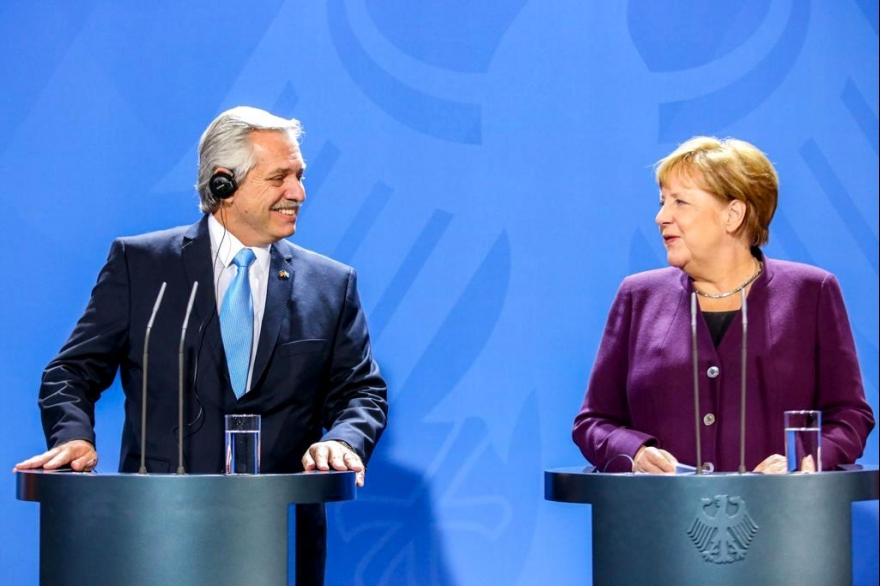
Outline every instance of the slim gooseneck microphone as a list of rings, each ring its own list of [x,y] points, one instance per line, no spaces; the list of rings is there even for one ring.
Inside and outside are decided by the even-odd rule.
[[[189,299],[181,331],[179,346],[179,371],[178,382],[179,386],[178,407],[179,411],[178,432],[178,463],[177,474],[185,474],[183,462],[183,408],[184,386],[183,382],[184,364],[184,344],[188,322],[194,303],[198,286],[197,280],[193,285]]]
[[[158,295],[155,302],[151,316],[146,327],[144,343],[143,360],[142,395],[141,424],[141,456],[139,474],[146,474],[145,458],[146,450],[146,427],[148,376],[148,355],[149,339],[152,327],[166,289],[166,282],[162,282]]]
[[[738,470],[740,474],[746,473],[745,462],[745,440],[746,418],[746,380],[747,340],[748,324],[746,291],[744,287],[741,292],[742,306],[742,331],[741,376],[741,399],[740,438],[740,460]]]
[[[701,447],[700,412],[699,389],[698,359],[697,336],[697,301],[696,292],[691,292],[691,323],[693,378],[694,402],[695,424],[696,456],[696,474],[702,474]]]

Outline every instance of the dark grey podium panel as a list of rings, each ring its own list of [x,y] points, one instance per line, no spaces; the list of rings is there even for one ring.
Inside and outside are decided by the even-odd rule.
[[[234,476],[192,475],[83,474],[67,472],[26,471],[17,473],[17,498],[40,503],[40,580],[42,585],[87,585],[139,586],[275,584],[288,584],[288,505],[349,500],[355,498],[355,476],[353,472],[327,472],[281,475]]]
[[[760,585],[790,584],[826,586],[852,583],[851,502],[879,499],[878,468],[852,467],[848,470],[804,475],[769,475],[743,474],[685,475],[599,474],[580,467],[545,471],[545,499],[553,501],[592,504],[593,577],[595,585],[665,584]]]

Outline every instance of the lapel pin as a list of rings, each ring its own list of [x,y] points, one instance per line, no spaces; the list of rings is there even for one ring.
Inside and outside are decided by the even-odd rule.
[[[286,280],[289,279],[289,273],[285,270],[280,270],[278,273],[278,278],[282,280]]]

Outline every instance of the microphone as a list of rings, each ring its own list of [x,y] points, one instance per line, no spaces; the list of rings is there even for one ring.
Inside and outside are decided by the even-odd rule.
[[[745,440],[746,418],[746,380],[747,336],[748,326],[746,288],[741,289],[742,309],[742,330],[741,371],[741,407],[740,430],[740,460],[738,470],[739,474],[743,474],[746,472],[745,463]]]
[[[193,302],[196,300],[196,292],[199,288],[199,282],[195,281],[189,295],[189,302],[186,306],[186,315],[183,319],[183,327],[180,328],[180,345],[177,351],[177,474],[187,474],[183,467],[183,342],[186,338],[186,326],[189,322],[189,315],[192,311]]]
[[[146,327],[144,343],[143,360],[142,395],[141,426],[141,456],[139,474],[146,474],[145,458],[146,450],[146,425],[147,403],[148,361],[148,355],[149,339],[152,327],[166,289],[166,282],[162,282],[158,295],[155,302],[151,316]]]
[[[691,329],[693,376],[694,405],[695,423],[696,457],[696,474],[702,474],[701,447],[700,411],[699,390],[698,354],[697,339],[697,300],[696,291],[691,292]]]
[[[178,406],[179,410],[178,433],[178,462],[177,474],[185,474],[183,462],[183,406],[184,386],[183,382],[184,364],[184,344],[186,333],[188,323],[198,287],[197,280],[193,285],[189,299],[181,331],[179,346],[179,374],[178,378],[179,387]]]

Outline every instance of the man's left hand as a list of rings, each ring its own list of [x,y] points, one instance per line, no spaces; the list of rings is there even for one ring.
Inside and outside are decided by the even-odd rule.
[[[327,471],[331,469],[343,471],[348,470],[356,472],[356,485],[363,488],[365,479],[365,467],[359,456],[355,452],[339,442],[331,440],[312,444],[302,458],[303,467],[307,471],[314,470]]]

